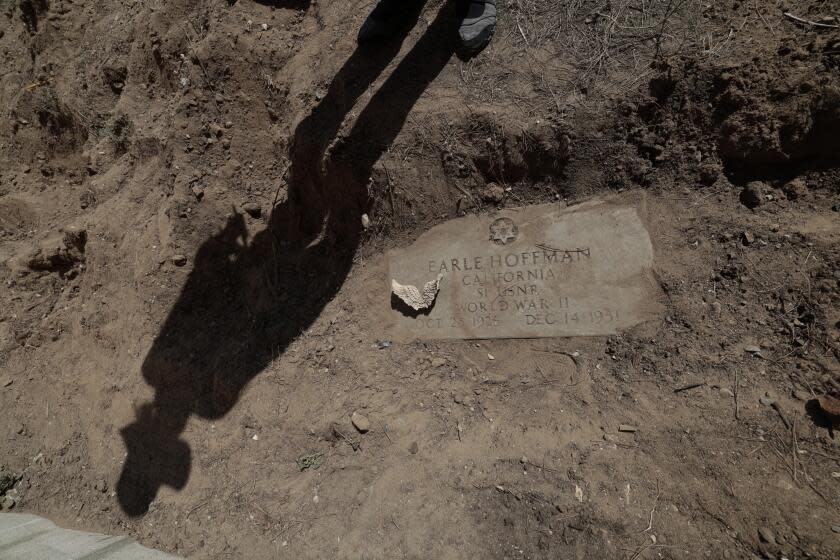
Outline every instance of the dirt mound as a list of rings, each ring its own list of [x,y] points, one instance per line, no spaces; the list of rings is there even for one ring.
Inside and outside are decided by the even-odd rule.
[[[358,48],[354,37],[371,3],[282,0],[123,2],[8,0],[0,3],[0,282],[0,457],[17,478],[9,504],[84,530],[129,533],[144,544],[191,557],[423,557],[552,558],[839,557],[836,428],[816,398],[840,393],[840,31],[832,3],[810,0],[784,9],[773,2],[499,1],[500,23],[492,44],[472,59],[456,53],[453,2],[427,1],[406,33],[379,47]],[[538,203],[571,205],[606,195],[645,210],[664,311],[662,318],[616,336],[561,339],[392,343],[381,312],[390,295],[384,253],[449,218]],[[369,421],[362,432],[351,418]]]

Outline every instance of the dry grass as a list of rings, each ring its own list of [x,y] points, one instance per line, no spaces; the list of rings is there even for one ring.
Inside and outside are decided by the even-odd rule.
[[[702,57],[724,56],[731,48],[739,30],[746,22],[713,22],[706,12],[711,7],[696,0],[615,0],[611,2],[587,0],[509,0],[500,13],[499,28],[493,44],[480,57],[461,64],[460,75],[463,93],[473,100],[518,105],[524,112],[543,111],[560,111],[582,93],[588,95],[598,91],[608,94],[625,94],[641,85],[654,71],[653,62],[684,54]],[[751,17],[759,18],[756,11]]]

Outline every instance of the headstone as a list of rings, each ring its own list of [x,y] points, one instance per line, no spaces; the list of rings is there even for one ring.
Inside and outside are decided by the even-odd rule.
[[[594,202],[563,209],[551,204],[504,210],[494,214],[454,219],[433,228],[407,248],[389,253],[389,287],[415,286],[419,292],[427,289],[440,277],[436,296],[428,307],[417,311],[391,292],[391,331],[395,340],[517,338],[597,335],[611,335],[657,316],[660,310],[659,290],[652,274],[654,258],[650,237],[636,207],[607,202]]]

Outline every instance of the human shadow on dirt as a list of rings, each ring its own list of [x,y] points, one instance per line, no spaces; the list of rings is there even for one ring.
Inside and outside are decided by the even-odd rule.
[[[271,212],[268,228],[247,242],[246,221],[241,214],[232,215],[220,232],[206,240],[194,255],[192,271],[141,366],[144,380],[156,390],[153,401],[140,405],[134,422],[120,430],[128,452],[116,489],[121,508],[130,516],[144,515],[162,485],[183,489],[191,472],[192,452],[181,436],[191,415],[216,420],[230,411],[249,382],[284,351],[290,342],[311,324],[345,281],[361,237],[361,215],[369,206],[367,187],[372,167],[397,136],[414,104],[455,53],[451,33],[452,8],[447,4],[366,105],[347,134],[337,135],[348,112],[398,53],[408,31],[389,43],[355,51],[335,76],[325,97],[297,127],[291,143],[287,199]]]

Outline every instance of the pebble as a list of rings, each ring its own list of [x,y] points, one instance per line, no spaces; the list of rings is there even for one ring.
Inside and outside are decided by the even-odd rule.
[[[487,356],[489,360],[495,360],[495,358],[492,354],[488,353]]]
[[[744,351],[753,354],[759,354],[761,353],[761,349],[759,346],[753,345],[749,345],[744,347]]]
[[[371,226],[371,221],[367,213],[364,214],[362,214],[361,219],[362,228],[367,229]]]
[[[795,200],[805,197],[808,193],[808,189],[805,181],[800,178],[797,178],[784,185],[782,189],[789,200]]]
[[[505,192],[502,187],[494,183],[489,183],[482,193],[482,197],[485,201],[490,202],[499,203],[503,201]]]
[[[761,540],[763,542],[771,544],[776,544],[775,537],[773,533],[770,529],[765,527],[758,528],[758,533]]]
[[[746,245],[750,245],[755,242],[755,237],[753,233],[749,231],[744,231],[741,236],[743,244]]]
[[[419,450],[419,447],[416,441],[413,441],[409,447],[409,452],[413,455],[417,454]]]
[[[361,412],[355,411],[351,416],[351,421],[355,428],[361,433],[367,433],[370,429],[370,422],[367,417],[360,413]]]
[[[94,489],[102,493],[108,492],[107,491],[108,487],[107,482],[103,479],[98,480],[94,485]]]
[[[199,201],[203,199],[205,192],[203,187],[199,185],[195,184],[191,186],[191,190],[193,194],[196,198]]]
[[[764,202],[764,198],[765,184],[759,181],[754,181],[747,184],[741,192],[739,198],[742,204],[751,209],[756,208]]]
[[[831,527],[831,530],[835,533],[840,533],[840,525],[835,525]]]
[[[769,406],[773,405],[775,402],[775,400],[769,397],[760,397],[759,401],[762,405]]]
[[[440,357],[436,357],[432,359],[431,363],[431,367],[434,368],[438,368],[443,366],[447,364],[447,362],[445,358]]]
[[[637,432],[638,430],[639,429],[635,426],[626,424],[621,424],[618,428],[619,433],[620,432],[631,433]]]
[[[734,392],[727,388],[721,388],[720,391],[721,394],[730,397],[734,397]]]
[[[260,205],[254,202],[250,202],[243,204],[242,209],[246,212],[251,216],[255,218],[260,218],[262,211]]]
[[[16,503],[15,499],[10,496],[6,495],[0,498],[0,509],[4,510],[9,510],[14,507]]]
[[[180,254],[176,254],[171,257],[171,262],[177,266],[182,266],[186,264],[187,262],[187,257],[184,255]]]

